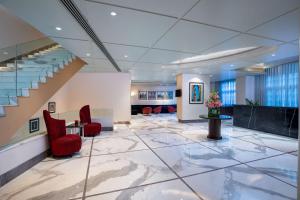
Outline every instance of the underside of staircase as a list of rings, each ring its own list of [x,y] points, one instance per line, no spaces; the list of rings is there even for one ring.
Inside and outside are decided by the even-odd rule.
[[[77,72],[83,67],[86,63],[63,48],[59,45],[53,44],[37,51],[31,52],[30,54],[19,56],[15,59],[8,60],[0,63],[0,146],[7,144],[14,135],[16,131],[28,121],[55,93],[59,89]]]

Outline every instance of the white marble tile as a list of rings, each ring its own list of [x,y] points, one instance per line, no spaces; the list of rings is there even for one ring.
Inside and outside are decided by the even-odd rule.
[[[281,136],[273,135],[269,134],[265,134],[261,133],[256,135],[240,137],[240,139],[251,142],[261,145],[276,149],[283,152],[290,152],[298,150],[298,140]]]
[[[115,129],[112,131],[105,131],[101,132],[101,134],[94,137],[96,139],[101,138],[99,139],[103,138],[110,137],[115,137],[130,136],[134,135],[134,132],[129,129]]]
[[[192,143],[193,141],[186,138],[180,135],[176,134],[165,133],[162,133],[158,134],[154,134],[140,135],[140,138],[148,145],[152,148],[164,147],[167,146],[178,145],[183,144]]]
[[[257,135],[255,134],[260,133],[254,130],[246,129],[238,127],[234,127],[230,125],[226,126],[227,125],[223,125],[221,131],[223,136],[238,137],[246,136],[251,135],[249,136],[253,135]]]
[[[140,150],[144,149],[148,149],[148,147],[136,136],[126,136],[124,137],[110,137],[99,139],[94,138],[93,145],[92,155],[108,154],[122,152]]]
[[[282,154],[282,152],[271,149],[267,147],[252,143],[237,139],[233,138],[225,138],[221,140],[220,140],[205,142],[200,143],[205,146],[209,147],[223,154],[224,155],[230,156],[238,160],[238,161],[245,162],[251,161],[272,156]]]
[[[97,156],[93,156],[91,159],[89,174],[87,185],[87,195],[96,194],[115,190],[120,189],[125,189],[130,187],[162,181],[176,178],[175,174],[162,162],[149,150],[142,150],[144,151],[139,151],[116,154]]]
[[[235,200],[287,200],[296,199],[297,192],[296,188],[289,185],[267,175],[262,174],[258,171],[244,165],[236,166],[202,174],[185,178],[184,179],[203,199],[216,200],[222,200],[226,199]]]
[[[193,144],[189,144],[177,146],[170,147],[160,148],[154,150],[159,156],[163,160],[180,176],[184,176],[199,173],[213,170],[229,166],[235,165],[240,163],[234,160],[230,157],[221,153],[212,150],[199,144],[195,143]]]
[[[274,157],[261,160],[248,163],[246,164],[256,168],[261,171],[275,177],[288,183],[292,185],[297,186],[297,167],[298,159],[296,156],[288,154],[283,154],[285,155],[276,156]]]
[[[148,200],[199,200],[199,198],[183,183],[179,180],[172,180],[174,181],[169,181],[150,185],[146,186],[136,187],[138,188],[129,189],[111,193],[100,195],[89,197],[85,199],[90,200]]]
[[[53,200],[73,198],[82,196],[84,186],[88,163],[88,158],[84,157],[82,158],[78,158],[46,162],[42,162],[38,164],[7,184],[0,188],[0,196],[1,200],[6,200],[11,199],[15,200],[34,199],[42,199]]]

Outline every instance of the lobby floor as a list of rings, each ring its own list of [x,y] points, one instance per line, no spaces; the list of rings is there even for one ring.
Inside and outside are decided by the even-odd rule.
[[[233,127],[228,121],[222,125],[223,140],[213,141],[206,139],[207,131],[207,123],[197,123],[181,124],[177,122],[175,115],[163,114],[148,116],[134,116],[130,125],[115,125],[115,132],[104,132],[98,137],[85,139],[81,152],[71,158],[59,159],[47,158],[17,178],[0,188],[0,200],[46,199],[57,200],[69,199],[106,200],[114,199],[123,200],[131,199],[138,200],[191,200],[202,199],[217,200],[221,199],[232,200],[267,200],[296,199],[297,157],[298,144],[296,140],[241,128]]]

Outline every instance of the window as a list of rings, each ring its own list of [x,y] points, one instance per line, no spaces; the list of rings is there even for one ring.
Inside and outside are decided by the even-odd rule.
[[[236,81],[234,80],[227,80],[229,81],[224,81],[220,82],[220,95],[223,106],[230,106],[236,103]]]
[[[266,69],[264,75],[261,75],[260,79],[261,79],[257,89],[260,90],[262,98],[261,103],[264,105],[271,106],[294,107],[298,107],[298,69],[299,65],[297,61],[292,63],[284,64],[274,67]]]

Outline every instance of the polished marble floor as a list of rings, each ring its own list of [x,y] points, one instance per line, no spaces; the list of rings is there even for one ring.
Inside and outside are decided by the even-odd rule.
[[[0,200],[48,199],[55,200],[73,199],[102,200],[125,200],[129,199],[140,200],[195,200],[199,199],[212,200],[267,200],[296,199],[297,155],[297,140],[268,134],[236,127],[227,122],[222,125],[223,140],[215,141],[206,139],[208,122],[183,124],[178,123],[175,115],[163,114],[148,116],[133,116],[130,125],[116,124],[113,132],[104,132],[98,137],[85,139],[81,152],[71,157],[63,159],[57,159],[49,157],[7,184],[0,188]]]

